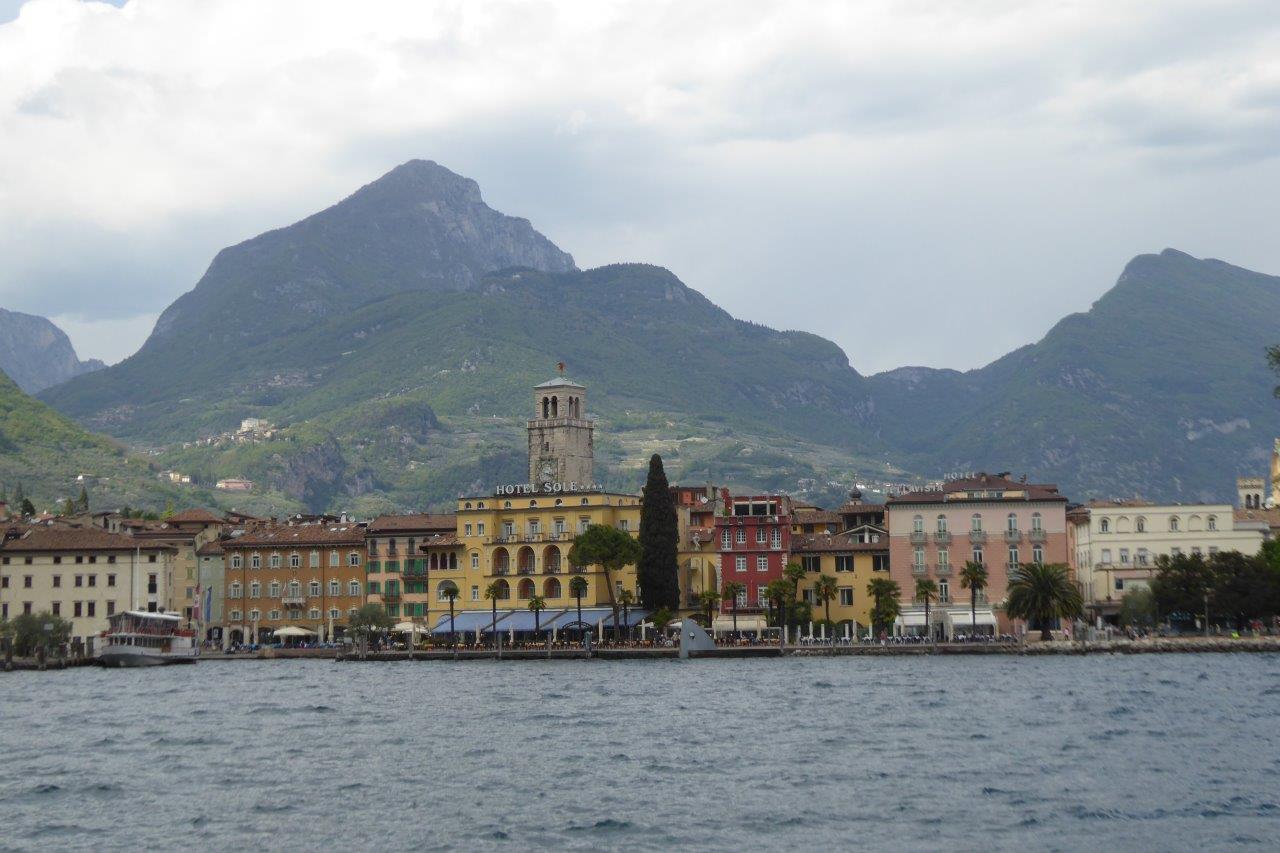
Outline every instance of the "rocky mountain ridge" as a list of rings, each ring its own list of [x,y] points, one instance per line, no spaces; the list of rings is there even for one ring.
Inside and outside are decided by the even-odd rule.
[[[67,335],[47,318],[24,313],[0,309],[0,367],[23,391],[33,394],[82,374],[105,368],[104,363],[96,359],[80,360]]]

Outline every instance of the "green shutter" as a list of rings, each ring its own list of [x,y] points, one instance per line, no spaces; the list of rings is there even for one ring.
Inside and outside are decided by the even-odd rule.
[[[367,563],[367,571],[370,573],[376,573],[380,571],[380,563],[377,561],[371,561]]]

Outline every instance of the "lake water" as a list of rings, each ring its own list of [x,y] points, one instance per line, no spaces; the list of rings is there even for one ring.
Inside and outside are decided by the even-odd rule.
[[[189,847],[307,849],[589,848],[700,849],[865,847],[951,849],[1182,849],[1247,845],[1274,848],[1280,835],[1280,655],[1206,654],[1064,658],[821,658],[770,660],[497,662],[344,664],[317,661],[203,662],[194,667],[0,674],[0,848],[97,849]]]

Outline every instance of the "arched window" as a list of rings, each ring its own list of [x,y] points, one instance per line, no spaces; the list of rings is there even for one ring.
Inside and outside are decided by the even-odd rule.
[[[524,600],[531,599],[535,593],[535,588],[534,583],[530,578],[525,578],[518,583],[517,592],[517,598]]]
[[[1127,516],[1121,516],[1116,521],[1116,533],[1126,533],[1130,532],[1130,524]]]
[[[353,567],[357,567],[361,565],[361,559],[358,552],[353,551],[348,554],[348,566]]]
[[[496,598],[499,600],[509,600],[511,593],[509,584],[505,579],[496,580]]]
[[[1193,515],[1189,518],[1188,531],[1199,531],[1203,529],[1203,526],[1201,517],[1197,515]]]
[[[551,415],[553,418],[559,416],[558,409],[559,408],[557,396],[552,396],[551,401]]]
[[[544,597],[551,599],[555,599],[560,598],[562,594],[561,583],[559,579],[551,576],[544,581]]]
[[[563,499],[557,498],[554,502],[554,506],[558,507],[563,505]]]
[[[437,587],[437,601],[448,601],[448,594],[451,589],[456,590],[456,585],[451,581],[446,580],[439,583]]]
[[[550,401],[548,397],[543,397],[541,403],[542,418],[547,419],[550,415]]]
[[[1216,516],[1209,516],[1207,519],[1207,529],[1210,531],[1217,531],[1217,520]]]
[[[974,513],[971,518],[971,530],[974,532],[982,532],[982,516],[978,513]]]
[[[332,567],[339,567],[340,558],[338,550],[334,549],[330,551],[329,565]]]
[[[583,497],[582,499],[581,497],[580,504],[583,506],[587,506],[589,502],[587,498]]]
[[[1180,527],[1179,520],[1178,516],[1171,516],[1169,519],[1169,529],[1171,532],[1175,532],[1179,531]]]
[[[1099,531],[1102,533],[1110,533],[1110,518],[1102,518],[1099,523]]]
[[[536,508],[538,505],[536,500],[530,500],[529,505],[530,508]]]
[[[941,514],[937,516],[936,523],[936,528],[938,533],[946,533],[948,530],[948,524],[946,514]]]
[[[922,533],[924,529],[923,524],[923,517],[920,515],[914,515],[912,523],[913,525],[912,530],[916,533]]]
[[[510,501],[508,500],[509,501],[504,501],[503,506],[504,509],[511,509],[512,505]]]
[[[449,568],[451,570],[457,570],[457,553],[450,553],[448,558]]]
[[[518,571],[522,574],[529,574],[534,572],[536,563],[535,556],[532,548],[524,545],[518,553]]]
[[[495,574],[503,574],[509,571],[510,565],[510,560],[508,552],[505,548],[499,548],[494,551],[492,559],[493,563],[493,569]]]
[[[1140,533],[1144,533],[1146,530],[1146,521],[1145,517],[1138,517],[1135,522],[1135,528],[1136,532]]]
[[[472,505],[470,501],[464,503],[464,510],[468,510],[472,509]]]
[[[544,573],[549,574],[555,574],[560,572],[561,568],[561,554],[560,549],[556,546],[552,545],[545,549],[543,561],[544,569]]]
[[[1010,512],[1007,517],[1007,530],[1011,532],[1016,532],[1018,529],[1018,521],[1016,513]]]
[[[1040,512],[1034,512],[1031,519],[1032,525],[1031,529],[1038,532],[1042,530],[1042,516]]]

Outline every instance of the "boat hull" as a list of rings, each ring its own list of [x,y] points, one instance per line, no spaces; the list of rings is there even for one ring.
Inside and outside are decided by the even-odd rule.
[[[133,649],[109,649],[103,651],[99,658],[102,665],[109,667],[144,667],[174,664],[195,663],[197,659],[195,655],[185,656],[174,656],[162,654],[149,654]]]

